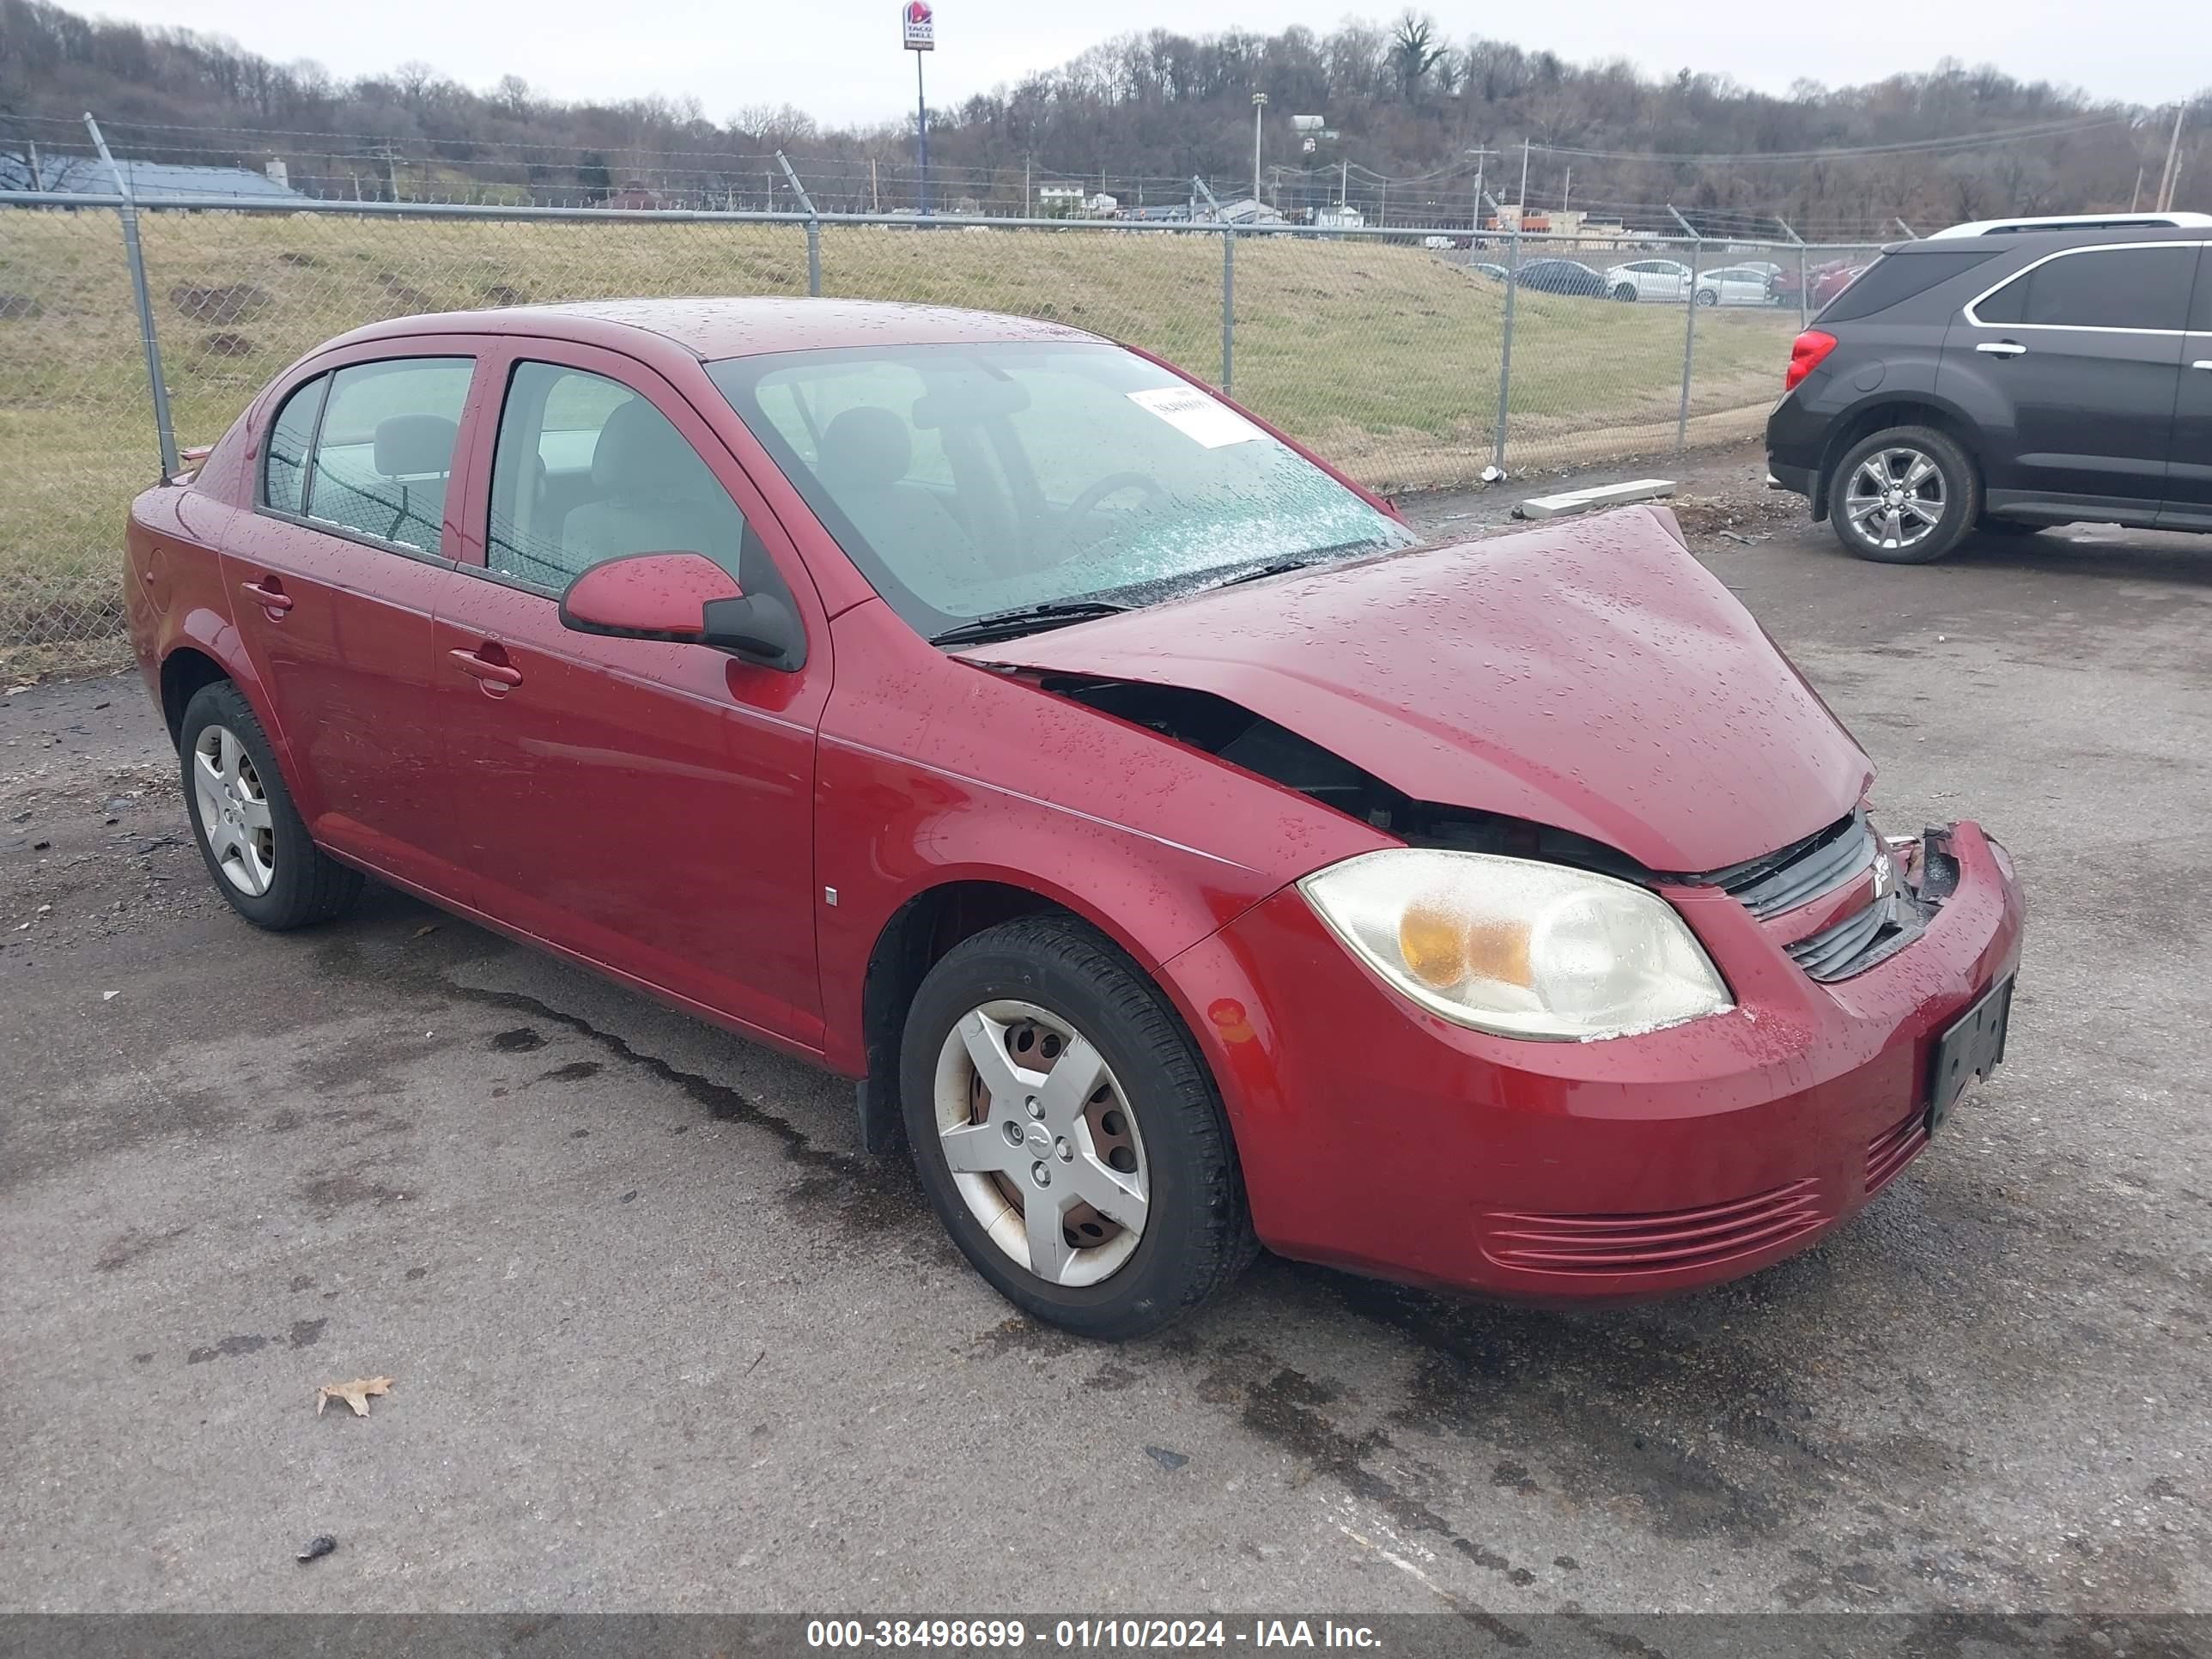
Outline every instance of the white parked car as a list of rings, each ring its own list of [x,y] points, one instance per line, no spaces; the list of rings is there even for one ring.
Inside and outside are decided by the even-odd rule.
[[[1608,293],[1617,301],[1682,301],[1692,276],[1688,265],[1670,259],[1651,258],[1631,262],[1608,269],[1604,275]]]
[[[1711,270],[1698,276],[1696,282],[1695,301],[1702,306],[1765,306],[1772,302],[1775,279],[1768,268],[1761,265],[1744,264]]]

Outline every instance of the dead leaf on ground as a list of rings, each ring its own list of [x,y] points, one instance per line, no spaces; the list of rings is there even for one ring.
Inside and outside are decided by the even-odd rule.
[[[420,926],[414,931],[413,937],[419,939],[438,931],[438,924],[434,922]]]
[[[368,1416],[368,1397],[388,1394],[394,1380],[387,1376],[325,1386],[318,1388],[316,1411],[319,1417],[323,1413],[330,1399],[336,1398],[344,1401],[357,1416]]]

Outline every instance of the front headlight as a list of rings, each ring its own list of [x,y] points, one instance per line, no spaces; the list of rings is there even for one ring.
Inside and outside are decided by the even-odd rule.
[[[1622,880],[1550,864],[1487,854],[1406,848],[1359,855],[1304,878],[1297,885],[1319,915],[1354,952],[1418,1005],[1459,1024],[1510,1037],[1584,1041],[1646,1031],[1729,1008],[1729,992],[1698,941],[1673,908],[1657,896]]]

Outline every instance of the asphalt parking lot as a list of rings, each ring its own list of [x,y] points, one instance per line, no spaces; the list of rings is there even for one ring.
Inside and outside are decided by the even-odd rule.
[[[253,933],[204,885],[158,725],[135,678],[34,687],[0,703],[0,1607],[15,1610],[588,1608],[968,1611],[1860,1609],[2195,1610],[2212,1606],[2212,542],[2084,529],[1969,548],[1925,570],[1868,566],[1752,493],[1741,455],[1711,464],[1682,513],[1697,544],[1875,755],[1891,825],[1979,817],[2015,852],[2033,908],[2006,1066],[1870,1211],[1815,1251],[1739,1285],[1643,1310],[1574,1316],[1469,1304],[1268,1259],[1205,1315],[1159,1339],[1117,1349],[1082,1344],[1015,1318],[943,1242],[908,1170],[857,1152],[848,1088],[387,892],[333,927],[286,939]],[[392,1376],[368,1418],[313,1409],[319,1384]],[[1447,527],[1494,519],[1494,500],[1416,508]],[[303,1568],[295,1552],[326,1532],[337,1553]]]

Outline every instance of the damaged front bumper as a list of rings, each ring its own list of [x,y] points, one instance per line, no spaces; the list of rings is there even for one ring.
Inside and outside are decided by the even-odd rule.
[[[1807,1247],[1859,1208],[1925,1145],[1946,1035],[2014,973],[2025,908],[2003,851],[1967,822],[1882,848],[1886,863],[1815,902],[1765,917],[1717,884],[1665,890],[1729,981],[1735,1008],[1662,1030],[1579,1045],[1520,1042],[1457,1027],[1413,1006],[1346,951],[1294,890],[1275,896],[1165,968],[1213,1066],[1234,1126],[1256,1230],[1279,1252],[1391,1277],[1527,1300],[1633,1299],[1735,1278]],[[1841,912],[1876,911],[1876,953],[1839,978],[1816,980],[1789,950],[1808,921],[1832,927]]]

